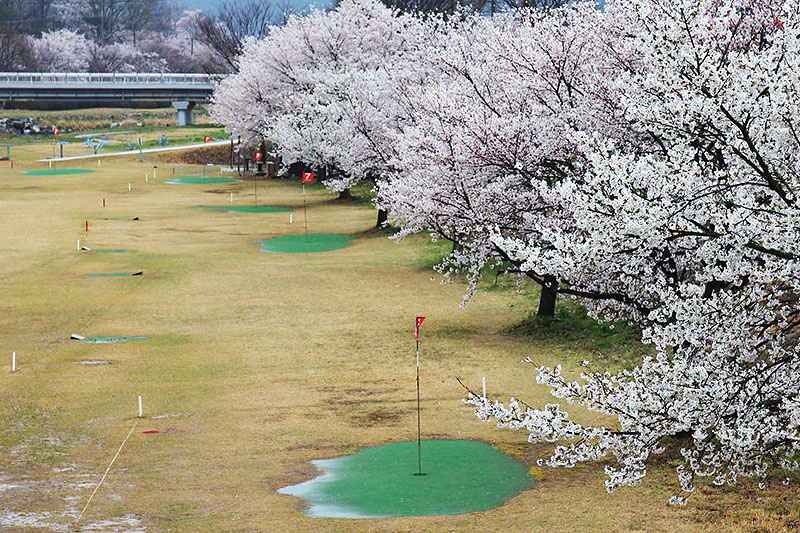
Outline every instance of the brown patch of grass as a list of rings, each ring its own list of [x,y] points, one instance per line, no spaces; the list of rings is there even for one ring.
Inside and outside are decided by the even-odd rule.
[[[776,485],[754,495],[744,488],[728,491],[703,487],[686,509],[670,508],[666,500],[677,490],[669,462],[654,466],[642,487],[606,494],[601,463],[568,470],[534,470],[535,483],[497,510],[454,516],[359,520],[314,519],[301,514],[304,502],[274,493],[276,489],[317,475],[309,460],[351,454],[360,448],[416,438],[413,316],[426,314],[421,346],[422,368],[421,389],[423,438],[482,439],[532,466],[550,447],[527,445],[525,436],[476,421],[454,376],[476,389],[485,375],[490,398],[521,397],[536,406],[553,400],[546,389],[535,385],[529,368],[519,362],[528,355],[544,364],[564,363],[565,374],[578,371],[577,363],[589,353],[578,343],[566,350],[547,342],[505,333],[531,305],[526,296],[502,290],[479,292],[467,309],[458,309],[464,287],[431,283],[419,260],[428,250],[424,237],[410,237],[400,246],[373,231],[375,213],[368,205],[329,202],[333,195],[317,187],[307,190],[309,231],[359,235],[352,247],[324,254],[264,254],[251,240],[303,232],[285,216],[211,213],[190,208],[215,201],[210,194],[235,192],[235,205],[253,202],[252,184],[235,183],[221,191],[142,180],[156,161],[133,158],[105,161],[95,174],[54,177],[22,176],[21,170],[43,166],[29,162],[53,149],[46,144],[18,148],[28,161],[0,171],[0,226],[14,229],[3,234],[0,353],[18,352],[18,372],[0,367],[0,465],[3,475],[49,487],[72,478],[57,469],[71,463],[87,485],[57,490],[52,498],[27,497],[0,490],[0,508],[13,512],[62,512],[68,495],[81,507],[135,420],[137,395],[144,395],[145,423],[175,433],[153,438],[134,432],[87,513],[87,522],[134,516],[155,531],[703,531],[709,523],[719,530],[793,526],[795,489]],[[298,183],[274,179],[259,187],[259,201],[291,206],[303,205]],[[63,340],[73,332],[103,335],[147,335],[148,341],[101,346]],[[76,238],[94,248],[115,246],[139,250],[134,254],[81,254],[74,251]],[[139,279],[83,279],[85,272],[145,270]],[[86,218],[140,215],[141,221],[96,221],[87,235],[82,227]],[[114,365],[89,366],[73,364],[84,359],[114,360]],[[583,419],[602,420],[598,414],[575,411]],[[155,418],[172,412],[192,415]],[[197,175],[200,167],[181,169]]]

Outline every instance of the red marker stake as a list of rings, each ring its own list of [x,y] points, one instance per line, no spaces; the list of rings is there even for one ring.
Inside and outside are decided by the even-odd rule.
[[[87,233],[89,230],[88,221],[87,219],[85,222],[85,229]]]
[[[102,203],[102,207],[106,207],[106,202],[105,198],[103,198]]]

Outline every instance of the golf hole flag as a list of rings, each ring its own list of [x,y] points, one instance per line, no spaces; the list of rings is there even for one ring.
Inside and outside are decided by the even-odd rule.
[[[256,161],[261,161],[263,154],[262,152],[255,152],[254,157]]]
[[[213,140],[212,137],[208,136],[205,136],[204,138],[204,142],[207,143],[212,141]]]
[[[53,130],[53,134],[56,135],[60,134],[60,129],[56,126],[54,126]]]
[[[303,172],[302,175],[302,181],[305,183],[313,182],[314,178],[314,173],[312,172]]]
[[[419,338],[419,331],[422,324],[425,319],[425,317],[419,316],[417,316],[415,320],[415,329],[414,336],[415,338]]]

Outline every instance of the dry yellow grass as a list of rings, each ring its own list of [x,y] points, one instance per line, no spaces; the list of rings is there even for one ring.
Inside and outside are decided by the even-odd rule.
[[[199,210],[194,206],[226,204],[232,191],[237,205],[253,202],[253,184],[177,185],[143,181],[153,161],[105,160],[97,173],[67,176],[23,177],[22,170],[43,165],[0,163],[0,333],[0,529],[70,526],[135,420],[137,395],[143,395],[145,414],[80,523],[105,530],[194,531],[694,531],[782,531],[797,528],[796,489],[776,486],[764,491],[707,489],[682,510],[669,507],[666,499],[676,488],[668,465],[654,468],[643,487],[606,495],[599,464],[566,471],[532,469],[533,486],[496,510],[468,515],[364,520],[310,518],[302,514],[303,502],[274,491],[316,475],[308,460],[349,454],[361,447],[413,439],[416,431],[412,317],[423,313],[422,362],[423,436],[485,440],[531,464],[548,448],[526,446],[524,436],[479,423],[464,404],[456,375],[477,387],[485,374],[491,396],[521,395],[531,402],[550,401],[547,391],[536,387],[521,359],[527,355],[547,364],[562,362],[572,371],[584,355],[546,348],[500,333],[532,307],[528,297],[509,291],[482,291],[466,310],[458,307],[464,287],[430,282],[431,272],[418,265],[431,246],[419,237],[398,245],[372,229],[375,212],[363,206],[341,204],[319,187],[309,191],[309,229],[358,235],[353,247],[323,254],[275,255],[260,252],[254,240],[302,231],[302,211],[296,211],[291,226],[287,214],[232,214]],[[259,185],[259,203],[301,206],[298,183],[273,182]],[[148,341],[96,346],[68,340],[71,333],[90,335],[146,335]],[[93,248],[133,248],[137,254],[78,254],[75,239]],[[84,273],[144,270],[140,278],[83,278]],[[18,353],[18,372],[10,373],[10,352]],[[108,360],[109,365],[87,366],[78,362],[93,359]],[[96,217],[136,217],[141,220],[103,221]],[[40,156],[32,145],[23,155],[30,160]]]

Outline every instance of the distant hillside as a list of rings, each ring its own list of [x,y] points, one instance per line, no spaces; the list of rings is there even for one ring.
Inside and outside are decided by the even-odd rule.
[[[213,13],[217,11],[217,7],[222,3],[218,0],[167,0],[171,4],[184,6],[188,9],[200,9],[207,13]],[[296,6],[301,10],[313,4],[320,8],[326,7],[332,3],[330,0],[292,0],[292,4]],[[282,2],[278,1],[279,5]]]

